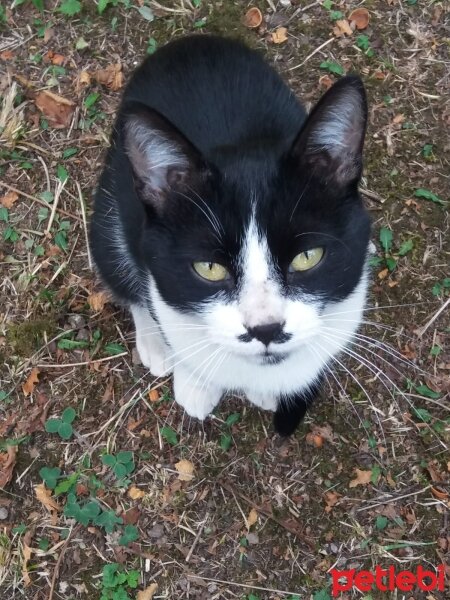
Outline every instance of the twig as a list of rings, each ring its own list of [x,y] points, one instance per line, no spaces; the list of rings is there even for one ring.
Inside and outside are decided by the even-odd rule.
[[[62,192],[67,182],[67,177],[62,183],[59,179],[55,191],[54,199],[53,201],[51,213],[49,219],[45,232],[46,235],[50,232],[57,209],[59,199]]]
[[[295,527],[293,527],[288,523],[278,518],[271,512],[256,504],[250,499],[236,489],[234,489],[228,484],[222,480],[218,480],[219,485],[225,489],[233,495],[235,494],[258,512],[264,515],[282,527],[307,544],[310,549],[314,550],[314,544],[312,540],[302,533]]]
[[[197,533],[185,560],[187,562],[189,562],[192,555],[198,542],[202,532],[209,517],[209,512],[207,512],[203,521],[201,524]]]
[[[449,306],[450,302],[450,298],[447,299],[447,300],[430,319],[417,333],[418,337],[422,337],[423,335],[428,329],[437,319],[444,310]]]
[[[378,502],[373,503],[368,506],[359,508],[356,512],[360,512],[374,508],[381,505],[397,501],[405,498],[424,493],[432,487],[429,485],[424,488],[420,490],[399,496],[396,496],[389,498],[384,499]]]
[[[99,359],[74,363],[48,364],[38,364],[37,368],[45,369],[50,368],[69,368],[83,366],[94,365],[97,363],[108,361],[125,356],[129,354],[128,352],[124,352],[112,356],[104,357]],[[67,332],[63,332],[64,334]]]
[[[359,188],[360,193],[374,201],[383,204],[386,200],[374,192],[364,188]]]
[[[80,525],[78,525],[73,529],[71,530],[66,540],[65,544],[62,548],[60,554],[56,563],[52,578],[48,599],[48,600],[52,600],[56,583],[57,578],[59,573],[59,569],[61,564],[62,559],[68,547],[69,542],[74,533],[80,529]]]
[[[287,596],[294,596],[298,595],[298,592],[286,591],[275,589],[270,588],[266,588],[254,585],[222,580],[218,579],[210,578],[192,574],[187,574],[187,578],[201,579],[201,580],[213,582],[247,589],[251,589],[265,592],[281,594]]]
[[[93,267],[90,249],[88,231],[86,215],[85,206],[83,197],[80,184],[76,180],[76,185],[80,202],[84,229],[85,233],[88,262],[90,270],[92,270],[92,265]]]
[[[0,181],[0,186],[5,187],[10,190],[43,206],[49,209],[49,203],[35,196],[31,195],[16,188],[10,185],[3,181]],[[82,222],[82,220],[77,216],[62,209],[58,208],[56,210],[60,213],[75,220]]]
[[[299,64],[295,66],[288,69],[286,70],[290,71],[293,71],[301,67],[311,58],[317,53],[329,44],[334,41],[335,38],[330,38],[323,43],[318,47],[311,53]]]

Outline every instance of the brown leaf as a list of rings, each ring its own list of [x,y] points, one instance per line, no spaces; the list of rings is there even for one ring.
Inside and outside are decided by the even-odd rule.
[[[284,43],[288,39],[287,32],[287,28],[285,27],[279,27],[271,34],[273,43],[278,44]]]
[[[0,59],[5,61],[10,60],[14,58],[14,53],[10,50],[4,50],[4,51],[0,53]]]
[[[27,531],[24,537],[23,542],[23,547],[22,570],[22,575],[24,582],[24,586],[27,587],[32,583],[29,575],[27,562],[31,559],[31,556],[33,551],[30,546],[32,538],[32,531]]]
[[[104,69],[100,69],[93,72],[92,76],[97,82],[114,91],[119,90],[123,85],[123,80],[122,65],[119,63],[115,63],[110,65],[109,65]]]
[[[131,499],[136,500],[143,498],[146,495],[145,492],[136,487],[137,486],[132,485],[128,490],[128,495]]]
[[[41,111],[48,121],[50,125],[56,129],[69,128],[75,108],[75,104],[74,102],[52,92],[48,90],[43,90],[37,94],[34,100],[36,106]]]
[[[160,398],[159,391],[156,389],[151,389],[148,394],[150,402],[157,402]]]
[[[333,33],[334,33],[336,37],[341,37],[345,35],[351,36],[353,33],[353,31],[348,21],[344,19],[345,20],[338,20],[335,22],[335,26],[333,29]]]
[[[46,488],[43,483],[35,486],[34,487],[36,498],[50,511],[61,511],[62,509],[52,497],[52,491]]]
[[[362,30],[368,27],[370,18],[369,11],[365,8],[357,8],[351,12],[348,18],[350,22],[353,22],[358,30]]]
[[[191,481],[194,477],[194,467],[193,463],[185,459],[183,459],[174,465],[179,475],[179,479],[182,481]]]
[[[109,295],[104,291],[100,291],[102,292],[97,292],[89,295],[87,300],[90,307],[93,311],[97,312],[101,312],[106,304],[109,300]]]
[[[326,503],[325,512],[330,513],[339,500],[342,496],[338,493],[333,491],[329,491],[325,492],[325,501]]]
[[[366,485],[370,483],[371,481],[372,475],[372,471],[370,470],[361,470],[357,468],[355,469],[356,475],[355,479],[351,480],[349,484],[350,489],[360,485]]]
[[[13,470],[15,465],[18,447],[16,446],[7,446],[6,452],[0,453],[0,488],[4,488],[8,484],[12,477]]]
[[[16,192],[12,191],[10,191],[1,198],[0,201],[3,206],[8,209],[11,209],[14,203],[18,200],[19,196]]]
[[[156,583],[152,583],[151,585],[146,588],[142,591],[139,591],[137,595],[136,600],[152,600],[158,588],[158,584]]]
[[[258,519],[258,513],[255,508],[252,508],[246,520],[247,520],[247,528],[250,529],[250,527],[256,523]]]
[[[90,85],[91,81],[91,76],[88,71],[81,71],[77,76],[74,81],[74,86],[77,94],[80,95],[81,93],[85,88],[85,87]]]
[[[261,24],[263,19],[261,11],[256,7],[252,7],[246,12],[244,19],[244,25],[249,28],[258,28]]]
[[[377,276],[381,280],[385,279],[388,275],[389,274],[389,270],[386,268],[379,272]]]
[[[309,432],[306,436],[306,442],[309,444],[314,446],[318,448],[323,446],[323,444],[324,438],[320,435],[312,433],[314,432]]]
[[[53,28],[49,27],[50,28],[46,28],[44,33],[44,37],[43,39],[45,44],[54,36],[55,32],[55,31]]]
[[[124,524],[127,525],[131,524],[134,525],[138,522],[141,515],[139,508],[135,507],[133,507],[121,514],[122,519]]]
[[[431,487],[432,494],[437,498],[441,500],[447,500],[449,497],[449,493],[445,491],[440,490],[434,487]]]
[[[327,90],[332,86],[333,82],[329,75],[325,74],[319,78],[319,85],[326,90]]]
[[[39,381],[38,374],[39,376],[40,370],[35,367],[34,367],[31,372],[26,381],[22,386],[22,389],[25,396],[27,396],[33,393],[35,386]]]

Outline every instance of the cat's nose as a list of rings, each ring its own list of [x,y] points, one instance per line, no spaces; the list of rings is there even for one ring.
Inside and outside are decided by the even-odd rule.
[[[275,322],[265,324],[247,328],[249,334],[251,338],[255,338],[260,341],[267,346],[272,342],[280,342],[284,341],[284,337],[283,330],[284,323]]]

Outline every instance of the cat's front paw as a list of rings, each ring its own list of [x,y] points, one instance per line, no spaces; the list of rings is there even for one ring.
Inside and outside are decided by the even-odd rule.
[[[171,371],[171,364],[166,358],[166,350],[159,340],[152,340],[150,336],[137,335],[136,346],[142,364],[147,367],[152,375],[156,377],[160,377],[168,375]]]
[[[204,388],[198,385],[194,385],[190,380],[189,375],[183,370],[176,369],[174,375],[174,394],[176,402],[181,405],[189,416],[196,418],[202,421],[211,413],[219,402],[222,394],[217,389],[209,387]]]

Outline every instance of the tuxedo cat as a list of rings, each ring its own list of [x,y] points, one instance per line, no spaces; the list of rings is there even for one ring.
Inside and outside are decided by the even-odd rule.
[[[232,40],[197,34],[173,41],[145,60],[132,77],[123,97],[97,193],[91,229],[92,253],[100,275],[118,299],[129,307],[136,327],[137,350],[143,363],[155,377],[173,372],[175,400],[192,416],[205,420],[226,392],[243,393],[256,406],[275,412],[274,427],[282,436],[292,434],[320,389],[322,379],[334,356],[349,343],[360,322],[366,295],[370,221],[358,194],[367,112],[365,92],[359,77],[343,77],[327,91],[309,115],[281,79],[259,54]],[[341,335],[326,336],[331,327],[338,329]]]

